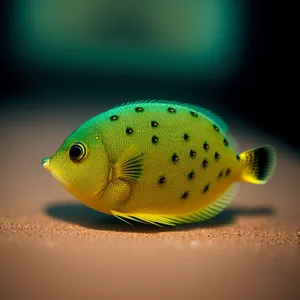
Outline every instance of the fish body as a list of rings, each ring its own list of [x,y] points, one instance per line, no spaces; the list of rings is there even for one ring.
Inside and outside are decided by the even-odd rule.
[[[98,211],[115,216],[123,220],[134,220],[159,225],[172,225],[202,221],[212,218],[226,208],[237,193],[239,182],[243,181],[258,184],[265,184],[273,173],[275,162],[275,150],[270,146],[266,145],[240,153],[235,149],[233,141],[228,137],[228,128],[224,121],[212,112],[197,106],[162,100],[145,100],[121,105],[98,115],[87,121],[70,134],[55,153],[42,161],[44,167],[52,172],[53,176],[74,196],[88,206]]]

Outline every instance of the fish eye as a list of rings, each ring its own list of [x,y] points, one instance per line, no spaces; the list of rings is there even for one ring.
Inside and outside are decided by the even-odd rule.
[[[77,142],[70,147],[69,152],[69,156],[71,160],[75,162],[80,162],[78,161],[82,160],[86,153],[86,149],[83,143]]]

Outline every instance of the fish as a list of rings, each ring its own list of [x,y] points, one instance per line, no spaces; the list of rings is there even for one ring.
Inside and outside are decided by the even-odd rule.
[[[239,153],[234,138],[230,135],[228,126],[223,119],[210,110],[196,105],[170,100],[139,100],[141,101],[126,102],[92,117],[78,127],[64,140],[59,148],[49,157],[42,159],[41,163],[68,192],[88,207],[99,212],[113,216],[132,225],[132,221],[145,223],[163,227],[189,223],[203,222],[213,218],[224,210],[236,196],[241,182],[261,185],[266,184],[273,175],[276,164],[276,150],[271,145],[265,144]]]

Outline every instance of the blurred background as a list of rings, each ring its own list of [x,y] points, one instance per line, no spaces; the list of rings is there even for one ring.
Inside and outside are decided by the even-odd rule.
[[[298,90],[295,42],[299,33],[291,13],[299,11],[292,6],[292,1],[265,0],[23,0],[1,0],[0,5],[0,101],[1,166],[0,189],[0,299],[107,299],[103,295],[123,295],[118,299],[141,299],[142,293],[147,293],[148,299],[215,299],[214,294],[219,299],[299,299],[300,252],[299,187],[300,167],[297,100]],[[216,112],[228,123],[242,150],[268,143],[278,149],[278,167],[271,182],[265,186],[244,185],[233,205],[209,223],[158,231],[147,227],[132,226],[89,209],[73,198],[40,164],[42,158],[51,155],[74,129],[89,118],[123,102],[150,98],[174,100],[203,106]]]
[[[148,1],[130,0],[122,1],[100,0],[42,0],[10,0],[1,2],[1,76],[3,84],[1,90],[1,110],[10,112],[22,107],[39,107],[52,105],[58,111],[62,106],[83,109],[94,104],[95,114],[120,102],[151,98],[176,100],[206,106],[215,110],[224,109],[252,124],[279,137],[290,145],[299,146],[296,122],[298,113],[294,105],[296,100],[293,67],[296,56],[292,54],[293,45],[292,20],[289,14],[293,8],[288,1],[212,0],[159,0]]]

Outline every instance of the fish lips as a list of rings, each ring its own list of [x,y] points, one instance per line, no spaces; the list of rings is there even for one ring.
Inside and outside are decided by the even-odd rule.
[[[42,165],[46,170],[51,171],[50,168],[50,157],[45,157],[47,158],[43,158],[41,162]]]

